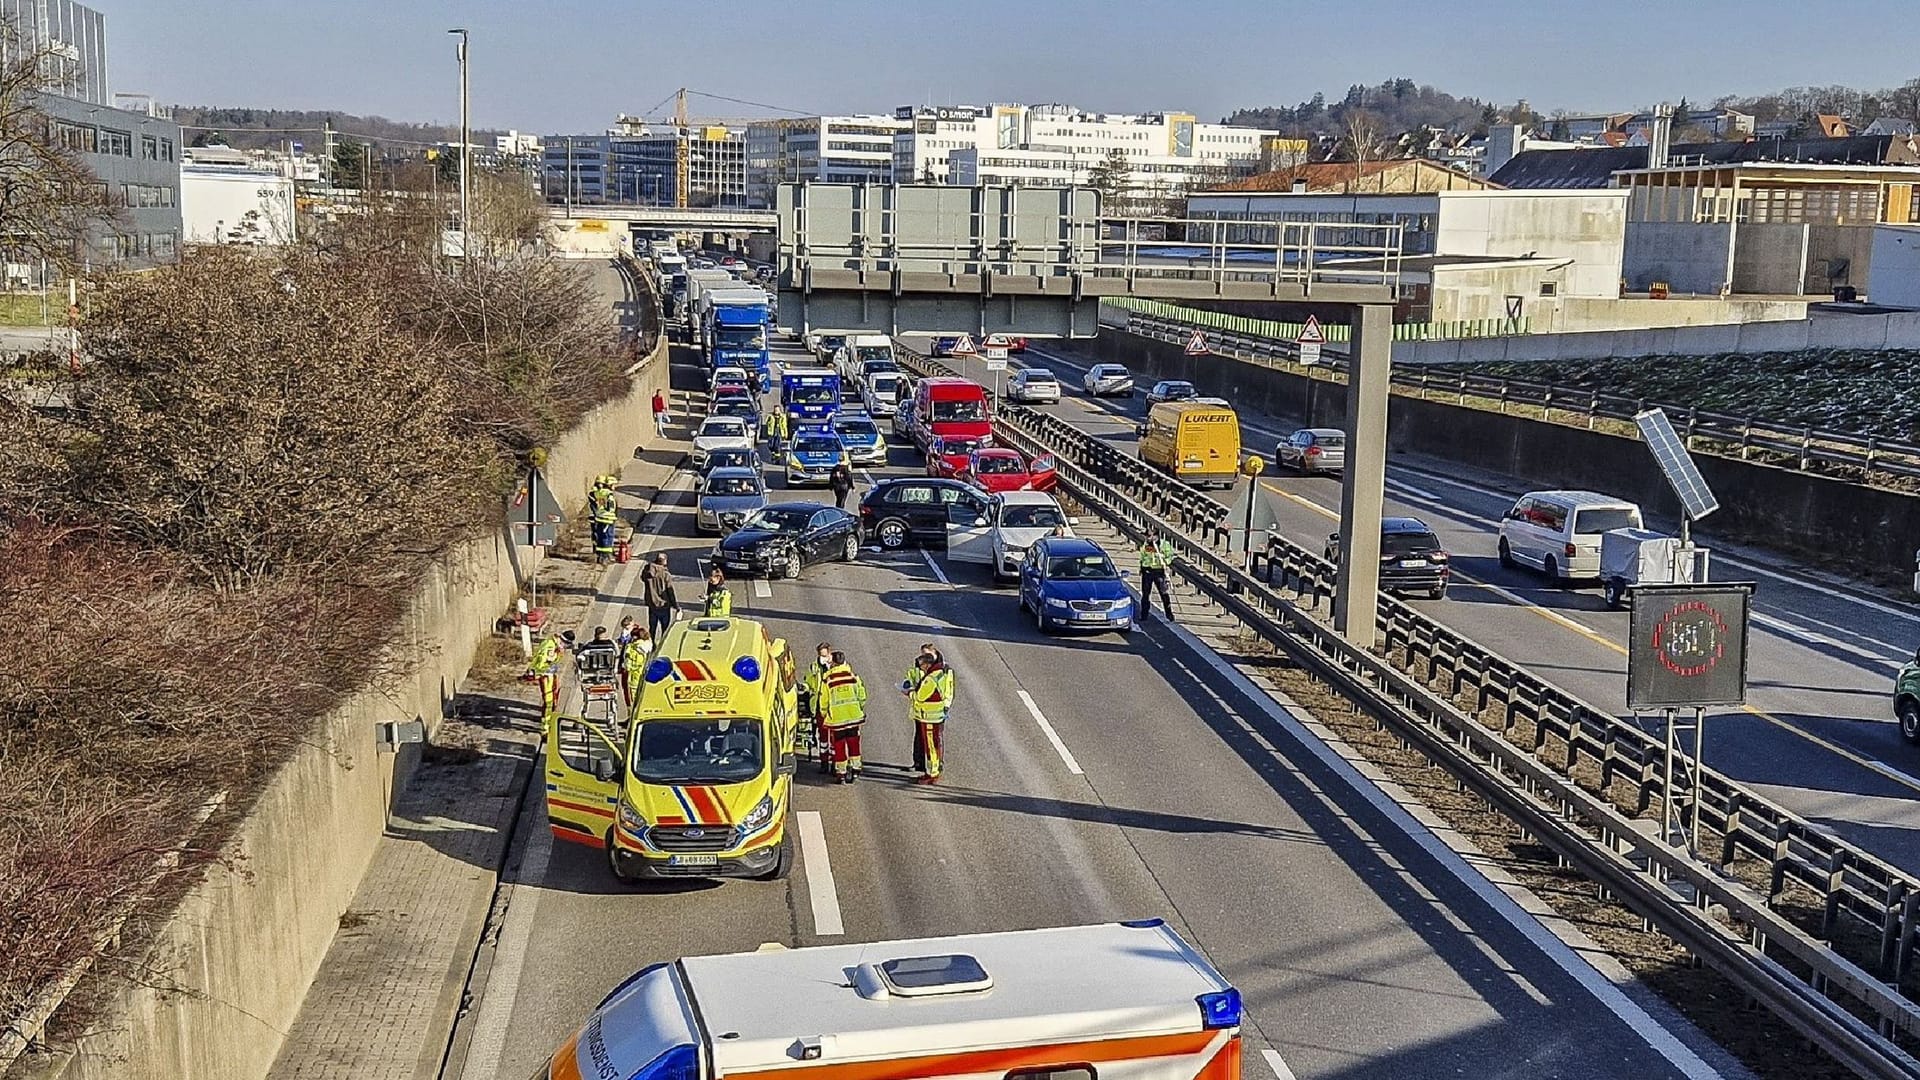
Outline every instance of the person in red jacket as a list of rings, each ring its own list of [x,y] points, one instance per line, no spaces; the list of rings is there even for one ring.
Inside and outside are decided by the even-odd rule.
[[[656,390],[652,398],[651,406],[656,426],[656,436],[662,438],[666,436],[666,427],[669,417],[669,410],[667,400],[663,391]]]

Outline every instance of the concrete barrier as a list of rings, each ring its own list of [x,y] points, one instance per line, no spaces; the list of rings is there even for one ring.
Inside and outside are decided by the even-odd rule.
[[[227,858],[194,886],[157,934],[145,964],[152,980],[144,985],[97,982],[80,990],[110,995],[92,1032],[32,1065],[34,1080],[150,1080],[167,1076],[203,1080],[257,1080],[268,1073],[382,836],[391,799],[417,764],[417,746],[395,756],[378,751],[373,737],[376,722],[422,718],[432,727],[442,717],[476,652],[517,594],[516,559],[524,565],[535,552],[492,535],[460,544],[426,572],[395,640],[396,659],[412,669],[398,684],[362,687],[324,717],[308,741],[273,775],[224,848]],[[592,411],[553,448],[544,472],[564,502],[582,503],[591,476],[617,470],[652,433],[650,396],[669,385],[665,338],[635,373],[629,393]]]
[[[1920,497],[1789,469],[1701,454],[1696,461],[1723,506],[1701,531],[1703,536],[1735,540],[1798,556],[1827,558],[1843,550],[1857,572],[1910,576],[1915,537],[1920,535]],[[1652,513],[1677,520],[1680,509],[1646,449],[1637,439],[1396,393],[1390,405],[1390,449],[1486,470],[1531,488],[1589,488],[1638,502]],[[1092,341],[1092,352],[1101,360],[1126,364],[1143,385],[1162,378],[1188,379],[1205,395],[1223,396],[1243,409],[1298,420],[1305,426],[1343,426],[1345,385],[1217,356],[1187,357],[1180,346],[1109,331]],[[1394,345],[1396,363],[1407,344]]]

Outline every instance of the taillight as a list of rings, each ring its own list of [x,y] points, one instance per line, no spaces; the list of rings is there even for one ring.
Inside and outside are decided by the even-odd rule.
[[[1440,552],[1436,551],[1429,554],[1428,558],[1432,561],[1442,563],[1447,562],[1449,558],[1448,554],[1444,552]]]
[[[1322,449],[1316,446],[1308,448],[1306,452],[1306,456],[1311,457],[1316,457],[1322,455]]]

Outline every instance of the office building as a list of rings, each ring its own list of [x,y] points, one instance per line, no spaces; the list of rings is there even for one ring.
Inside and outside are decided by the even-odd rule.
[[[540,191],[549,203],[575,205],[677,205],[677,151],[682,140],[686,143],[689,207],[745,207],[747,198],[746,145],[742,130],[720,125],[691,125],[683,134],[670,126],[652,127],[624,116],[604,135],[550,135],[541,140]]]
[[[773,207],[775,190],[782,183],[812,181],[839,183],[893,183],[894,139],[908,128],[910,121],[887,115],[809,117],[750,122],[745,132],[749,207]]]
[[[44,51],[48,54],[43,86],[47,92],[97,106],[113,104],[109,86],[104,15],[73,0],[0,0],[0,22],[11,23],[17,37],[12,47],[0,40],[0,63],[12,64],[17,57]]]
[[[179,201],[181,128],[166,118],[91,104],[86,101],[48,94],[39,96],[36,104],[48,115],[51,133],[58,142],[76,153],[103,185],[119,209],[115,220],[97,227],[78,246],[77,257],[87,263],[110,263],[139,268],[175,260],[183,226]]]

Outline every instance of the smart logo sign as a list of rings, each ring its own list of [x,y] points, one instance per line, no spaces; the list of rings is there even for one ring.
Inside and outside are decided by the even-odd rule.
[[[1697,585],[1643,586],[1633,589],[1628,671],[1628,707],[1635,709],[1741,705],[1746,701],[1747,644],[1751,589],[1749,584],[1714,583]]]

